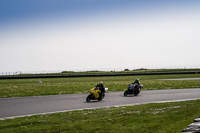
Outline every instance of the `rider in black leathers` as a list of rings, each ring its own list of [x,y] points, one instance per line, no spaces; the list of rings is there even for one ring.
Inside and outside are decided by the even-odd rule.
[[[101,90],[100,97],[102,97],[102,94],[105,93],[105,88],[103,82],[100,81],[96,86],[97,87]]]
[[[131,84],[135,84],[135,88],[137,88],[137,90],[140,84],[139,79],[137,79]]]

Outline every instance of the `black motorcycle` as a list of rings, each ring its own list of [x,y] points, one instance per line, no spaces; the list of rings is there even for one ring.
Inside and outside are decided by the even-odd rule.
[[[135,94],[133,95],[137,96],[138,95],[143,87],[143,85],[141,84],[129,84],[126,91],[124,92],[124,96]]]

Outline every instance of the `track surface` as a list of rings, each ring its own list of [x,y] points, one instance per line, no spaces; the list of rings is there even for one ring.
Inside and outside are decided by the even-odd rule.
[[[137,96],[131,96],[125,97],[123,96],[123,92],[108,92],[103,100],[99,102],[93,101],[89,103],[86,102],[86,98],[88,94],[74,94],[64,95],[42,96],[32,97],[12,98],[0,98],[0,119],[10,118],[15,117],[26,116],[36,114],[41,114],[58,112],[62,112],[72,110],[84,109],[89,108],[95,108],[104,107],[115,106],[140,104],[173,101],[181,101],[195,99],[200,99],[200,88],[195,88],[197,89],[179,89],[163,90],[159,90],[143,91]]]

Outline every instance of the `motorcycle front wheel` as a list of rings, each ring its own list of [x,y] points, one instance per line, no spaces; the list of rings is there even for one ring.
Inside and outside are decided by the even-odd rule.
[[[86,99],[87,102],[90,102],[91,98],[91,96],[89,94]]]
[[[129,91],[125,91],[124,94],[124,96],[127,96],[128,92]]]
[[[141,89],[140,88],[135,92],[135,96],[137,96],[140,92]]]
[[[135,95],[136,96],[140,93],[138,92],[136,92]]]
[[[105,94],[102,94],[102,96],[98,98],[98,101],[101,101],[105,96]]]
[[[102,99],[103,98],[98,98],[98,101],[101,101]]]

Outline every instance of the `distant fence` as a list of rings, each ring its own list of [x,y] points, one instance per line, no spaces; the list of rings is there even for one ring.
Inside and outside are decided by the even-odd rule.
[[[7,76],[11,75],[9,76],[15,75],[28,74],[51,74],[56,73],[54,74],[59,73],[63,72],[61,71],[34,71],[24,72],[19,71],[15,72],[0,72],[0,76]]]
[[[75,75],[63,75],[65,74],[61,75],[62,74],[55,75],[57,74],[53,75],[14,75],[0,76],[0,79],[22,79],[39,78],[62,78],[79,77],[99,77],[116,76],[129,76],[146,75],[163,75],[180,74],[200,74],[200,71],[191,71],[189,72],[159,72],[143,73],[125,73],[103,74],[91,74]]]

